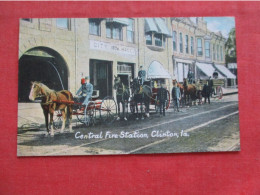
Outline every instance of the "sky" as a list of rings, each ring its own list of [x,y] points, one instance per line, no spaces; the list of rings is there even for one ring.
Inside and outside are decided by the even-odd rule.
[[[216,32],[221,31],[222,35],[227,38],[228,36],[228,34],[233,27],[235,27],[235,18],[233,17],[204,17],[204,19],[207,23],[207,26],[210,31]],[[192,21],[196,23],[196,19],[195,17],[191,17]]]

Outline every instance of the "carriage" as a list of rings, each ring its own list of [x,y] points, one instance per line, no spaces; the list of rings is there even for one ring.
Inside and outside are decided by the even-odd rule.
[[[78,122],[79,122],[87,126],[95,125],[98,119],[99,120],[103,123],[110,124],[111,124],[115,121],[117,114],[117,106],[116,102],[113,97],[108,96],[102,99],[99,98],[99,92],[98,90],[94,90],[93,94],[94,94],[89,101],[87,106],[82,104],[78,98],[74,98],[74,100],[72,101],[63,101],[53,100],[53,102],[60,103],[71,104],[73,108],[72,115],[76,117]],[[54,113],[54,128],[56,129],[60,129],[62,124],[62,114],[60,110],[56,110]]]
[[[212,91],[211,93],[213,98],[222,99],[223,95],[223,91],[222,87],[224,86],[225,81],[222,79],[213,79],[212,82]],[[207,84],[208,80],[201,80],[195,83],[195,85],[197,90],[200,91],[198,90],[202,91],[204,85]]]

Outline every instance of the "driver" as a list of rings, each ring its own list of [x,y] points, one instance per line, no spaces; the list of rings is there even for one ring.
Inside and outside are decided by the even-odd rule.
[[[84,105],[88,105],[89,102],[92,96],[93,92],[93,85],[89,82],[89,78],[90,77],[86,76],[84,81],[84,79],[81,80],[81,84],[82,84],[78,91],[77,91],[76,95],[81,99],[83,98],[84,100],[82,104]]]

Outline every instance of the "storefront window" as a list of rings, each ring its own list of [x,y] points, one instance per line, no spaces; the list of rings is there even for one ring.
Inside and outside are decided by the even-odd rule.
[[[198,56],[202,56],[203,55],[202,48],[202,40],[203,39],[199,38],[197,40],[197,54]]]
[[[89,19],[89,33],[93,35],[97,35],[99,36],[101,35],[100,30],[100,20],[98,19]]]
[[[154,38],[155,36],[155,45],[158,46],[162,47],[163,44],[161,43],[163,42],[162,38],[162,34],[155,34]]]

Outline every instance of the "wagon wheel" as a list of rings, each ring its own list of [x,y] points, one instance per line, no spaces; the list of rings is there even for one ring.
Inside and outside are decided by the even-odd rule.
[[[114,122],[114,121],[117,117],[117,105],[115,101],[112,97],[108,97],[108,96],[103,99],[99,109],[100,113],[100,117],[102,121],[108,124],[110,124]]]
[[[61,129],[63,120],[62,119],[62,114],[60,110],[56,110],[55,112],[54,110],[53,119],[53,126],[55,130]]]
[[[95,123],[95,103],[93,102],[89,102],[87,108],[83,105],[79,106],[79,108],[77,112],[76,113],[76,114],[78,121],[86,125],[87,126],[96,124]]]
[[[223,95],[223,91],[221,86],[217,86],[216,91],[216,96],[218,99],[222,99]]]

